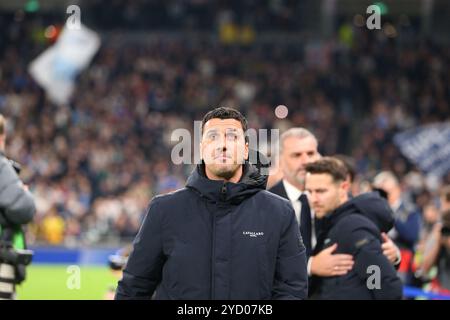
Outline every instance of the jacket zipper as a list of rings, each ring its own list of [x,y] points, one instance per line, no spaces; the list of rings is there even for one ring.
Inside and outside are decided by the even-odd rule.
[[[222,201],[225,201],[226,197],[227,190],[226,187],[226,182],[224,182],[221,189],[221,195]]]
[[[211,294],[210,294],[212,301],[215,297],[215,293],[214,295],[215,289],[215,280],[214,282],[215,276],[215,271],[214,273],[215,267],[215,239],[216,241],[215,233],[216,221],[216,217],[215,213],[213,213],[212,222],[212,239],[211,243],[212,243],[211,264]],[[222,199],[224,202],[226,195],[227,190],[226,187],[226,182],[224,182],[221,188],[221,193]]]
[[[214,298],[214,293],[215,287],[214,282],[215,272],[214,274],[215,266],[215,226],[216,222],[215,224],[216,217],[215,219],[215,214],[213,211],[212,220],[212,236],[211,243],[212,247],[211,258],[211,290],[210,297],[212,301]]]

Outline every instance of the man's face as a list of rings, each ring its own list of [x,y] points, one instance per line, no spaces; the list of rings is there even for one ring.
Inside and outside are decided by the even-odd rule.
[[[346,192],[345,182],[335,182],[330,174],[322,173],[320,174],[308,174],[306,178],[305,190],[308,192],[309,201],[315,213],[315,216],[320,219],[324,217],[327,213],[331,212],[341,205],[344,193]]]
[[[306,173],[305,169],[305,165],[319,159],[320,155],[317,150],[317,143],[315,139],[311,137],[300,138],[292,136],[292,137],[285,138],[281,155],[282,168],[284,176],[291,184],[298,186],[303,186],[305,182],[305,177]]]
[[[202,141],[200,145],[201,155],[206,167],[206,170],[215,176],[227,180],[234,176],[237,171],[248,157],[248,143],[245,142],[245,138],[242,126],[239,120],[231,119],[225,119],[213,118],[206,122],[203,129]]]

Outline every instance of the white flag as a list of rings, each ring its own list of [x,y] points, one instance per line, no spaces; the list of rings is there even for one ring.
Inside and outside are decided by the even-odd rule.
[[[82,25],[80,29],[69,29],[65,26],[56,43],[41,54],[30,64],[29,71],[37,83],[43,87],[51,101],[57,104],[63,104],[68,103],[74,88],[74,78],[88,65],[100,46],[100,38],[96,33]]]

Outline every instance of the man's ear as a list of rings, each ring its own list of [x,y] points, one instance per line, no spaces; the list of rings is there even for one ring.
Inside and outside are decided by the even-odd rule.
[[[244,158],[246,160],[248,160],[249,156],[249,143],[247,142],[245,143]]]
[[[343,194],[347,194],[349,192],[350,184],[348,181],[349,180],[344,180],[346,181],[341,182],[340,186],[340,190],[342,193]]]
[[[199,144],[199,145],[200,160],[203,160],[202,144],[202,142],[199,143]]]

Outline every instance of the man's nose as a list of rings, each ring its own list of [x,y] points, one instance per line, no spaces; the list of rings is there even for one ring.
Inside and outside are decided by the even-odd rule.
[[[216,149],[225,151],[227,148],[227,141],[224,135],[220,135],[216,143]]]
[[[305,165],[309,163],[309,159],[308,155],[304,154],[303,153],[300,157],[300,163],[303,165]]]

